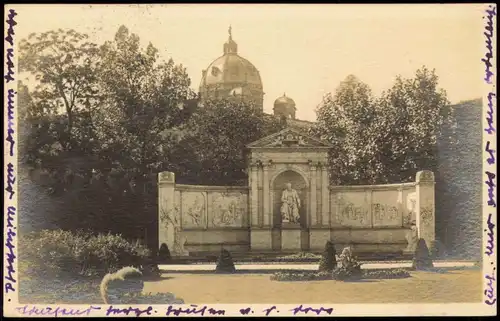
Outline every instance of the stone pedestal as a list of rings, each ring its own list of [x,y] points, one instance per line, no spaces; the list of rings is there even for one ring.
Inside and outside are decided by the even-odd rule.
[[[158,174],[158,182],[159,188],[158,199],[159,209],[158,216],[159,220],[158,229],[158,241],[159,239],[158,249],[164,242],[168,247],[172,255],[178,255],[181,253],[176,253],[176,240],[178,240],[180,236],[178,233],[180,229],[180,221],[178,214],[175,210],[175,197],[174,193],[175,189],[175,173],[166,171]]]
[[[417,173],[416,178],[416,226],[418,233],[418,238],[421,238],[425,240],[428,247],[430,248],[434,240],[435,242],[435,190],[434,192],[435,184],[433,172],[425,170]]]
[[[281,249],[284,251],[301,251],[302,246],[301,235],[301,228],[299,224],[289,223],[283,223],[282,227],[281,236]]]
[[[255,229],[255,228],[251,230],[251,251],[271,251],[272,249],[272,230],[270,229]]]

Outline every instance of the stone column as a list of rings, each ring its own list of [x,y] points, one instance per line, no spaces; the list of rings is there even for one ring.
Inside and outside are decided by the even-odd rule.
[[[180,223],[175,212],[175,173],[166,171],[158,174],[158,205],[159,217],[158,224],[159,230],[158,232],[159,248],[163,242],[166,244],[171,252],[175,251],[175,229]]]
[[[433,172],[426,170],[416,173],[416,226],[418,233],[418,238],[423,238],[430,249],[432,243],[435,239],[435,190],[434,192],[435,184]]]
[[[322,176],[321,180],[322,188],[321,186],[322,196],[322,200],[321,221],[321,225],[324,226],[329,226],[330,222],[329,223],[330,209],[330,205],[329,188],[328,190],[329,185],[329,181],[327,164],[323,164],[321,175]]]
[[[316,165],[312,164],[310,164],[310,188],[311,194],[310,192],[311,197],[310,202],[310,220],[308,226],[316,226],[317,224],[317,198],[316,173]]]
[[[258,213],[259,215],[258,202],[258,164],[256,163],[252,163],[250,168],[251,168],[250,182],[251,186],[250,203],[250,209],[251,207],[250,213],[251,217],[250,222],[250,226],[258,226],[259,224]]]
[[[268,174],[269,168],[269,164],[263,164],[263,217],[263,226],[270,226],[270,209],[269,198],[270,194],[269,189],[269,179]]]

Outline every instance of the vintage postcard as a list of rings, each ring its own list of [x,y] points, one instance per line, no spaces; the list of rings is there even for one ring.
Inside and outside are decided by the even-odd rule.
[[[151,4],[24,4],[4,6],[4,317],[54,317],[139,316],[143,317],[210,316],[485,316],[497,314],[497,237],[496,4],[321,4]]]

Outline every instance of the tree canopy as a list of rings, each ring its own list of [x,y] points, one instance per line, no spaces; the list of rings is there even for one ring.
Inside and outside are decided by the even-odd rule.
[[[425,66],[417,71],[414,78],[406,79],[399,76],[392,87],[377,98],[373,96],[369,87],[354,76],[348,76],[339,86],[334,94],[327,94],[317,109],[317,122],[311,129],[311,133],[324,139],[334,146],[330,154],[330,173],[332,184],[361,184],[394,183],[414,180],[416,172],[424,169],[437,170],[437,141],[445,141],[449,144],[454,144],[453,135],[454,118],[444,91],[438,88],[438,78],[434,70],[429,70]]]

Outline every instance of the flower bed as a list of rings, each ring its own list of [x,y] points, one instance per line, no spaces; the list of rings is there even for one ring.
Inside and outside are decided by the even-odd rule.
[[[306,281],[329,280],[343,281],[361,279],[394,279],[407,278],[411,276],[407,270],[401,269],[388,269],[364,270],[363,269],[360,276],[352,276],[342,272],[340,269],[335,269],[333,273],[327,272],[298,272],[292,271],[282,272],[278,272],[271,275],[270,279],[274,281]]]

